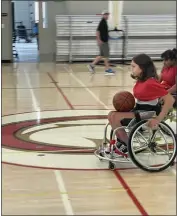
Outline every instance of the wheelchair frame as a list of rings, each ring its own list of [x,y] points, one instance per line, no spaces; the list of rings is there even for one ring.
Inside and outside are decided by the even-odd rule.
[[[176,135],[170,126],[165,123],[167,119],[171,121],[173,121],[176,116],[175,116],[172,109],[163,121],[159,124],[158,129],[152,131],[153,135],[158,131],[159,127],[163,132],[162,134],[165,133],[171,136],[174,142],[174,151],[171,158],[170,159],[166,164],[160,167],[156,166],[150,167],[146,167],[144,166],[135,159],[135,157],[132,146],[132,137],[134,137],[134,134],[139,127],[145,125],[148,120],[149,119],[153,117],[155,113],[154,111],[146,112],[139,112],[140,117],[141,115],[141,120],[138,120],[136,116],[130,122],[127,126],[122,126],[117,128],[113,130],[111,128],[110,141],[107,137],[107,133],[108,127],[111,124],[107,123],[104,130],[104,136],[102,144],[99,147],[94,153],[100,160],[104,160],[109,162],[109,169],[114,170],[115,168],[115,163],[119,162],[124,163],[131,162],[141,169],[145,171],[152,172],[158,172],[167,169],[168,167],[173,165],[177,154],[177,139]],[[115,152],[116,146],[116,132],[123,128],[128,132],[128,134],[129,140],[127,148],[128,148],[128,152],[127,156],[125,156],[119,155],[117,158],[115,157],[116,151]],[[142,152],[146,149],[148,148],[152,148],[150,145],[151,141],[150,142],[145,148],[140,149],[134,153],[138,153]],[[109,144],[110,152],[108,155],[105,151],[105,147]],[[147,117],[143,116],[143,113],[147,113],[152,117]],[[164,137],[168,147],[166,148],[169,148],[166,138],[163,136]],[[155,154],[155,151],[151,153]],[[153,136],[151,139],[152,140]]]

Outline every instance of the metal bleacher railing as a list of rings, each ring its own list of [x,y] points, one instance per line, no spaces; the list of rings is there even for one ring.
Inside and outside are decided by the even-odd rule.
[[[176,47],[176,19],[175,15],[126,15],[122,17],[121,26],[120,28],[126,33],[117,40],[110,40],[110,60],[129,60],[135,55],[139,53],[144,52],[150,55],[154,59],[160,59],[160,55],[164,50],[169,49]],[[73,16],[69,15],[56,15],[56,61],[65,61],[69,62],[80,61],[88,61],[93,59],[98,54],[98,50],[96,42],[95,34],[97,26],[100,20],[100,16],[92,15],[77,15]]]

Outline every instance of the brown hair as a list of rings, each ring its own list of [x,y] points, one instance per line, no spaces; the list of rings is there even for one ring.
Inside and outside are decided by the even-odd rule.
[[[142,81],[146,81],[147,79],[152,78],[158,79],[158,77],[156,69],[152,60],[148,55],[144,54],[140,54],[133,57],[132,61],[133,61],[139,66],[142,71],[142,73],[140,77],[136,77],[132,76],[132,78]]]
[[[177,58],[177,49],[175,48],[172,50],[167,50],[161,54],[161,58],[165,60],[175,60],[176,62]]]

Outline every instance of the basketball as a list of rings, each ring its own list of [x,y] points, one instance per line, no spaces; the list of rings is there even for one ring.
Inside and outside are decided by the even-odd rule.
[[[114,95],[113,100],[113,105],[116,110],[120,112],[128,112],[132,110],[134,108],[135,104],[135,99],[134,97],[130,92],[126,91],[121,91],[123,92],[119,92]]]

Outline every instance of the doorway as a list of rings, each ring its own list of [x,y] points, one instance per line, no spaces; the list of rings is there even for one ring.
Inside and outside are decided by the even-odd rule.
[[[13,40],[12,44],[13,50],[13,58],[14,62],[38,62],[39,60],[39,39],[38,41],[39,36],[38,25],[39,17],[38,13],[39,9],[37,8],[40,6],[33,1],[14,1],[11,3],[12,11],[12,20]]]

